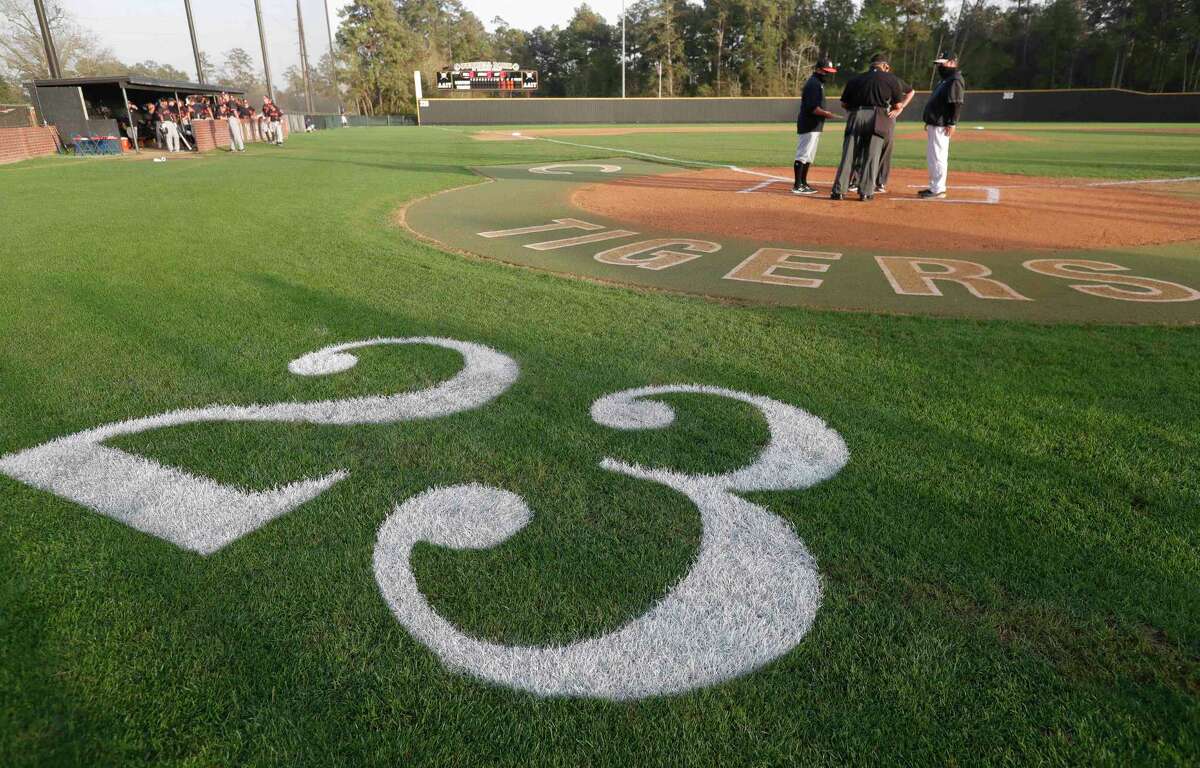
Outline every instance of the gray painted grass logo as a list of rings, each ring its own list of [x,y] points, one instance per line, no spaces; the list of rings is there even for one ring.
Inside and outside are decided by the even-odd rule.
[[[751,465],[722,475],[688,474],[603,459],[602,469],[671,488],[689,498],[702,517],[701,549],[687,574],[651,609],[608,634],[554,647],[510,646],[473,639],[437,613],[423,597],[409,560],[418,541],[458,549],[495,548],[525,527],[534,514],[520,497],[502,489],[474,484],[432,489],[397,505],[379,530],[374,555],[375,575],[381,594],[399,622],[449,667],[498,684],[544,696],[586,697],[621,700],[686,692],[744,675],[792,650],[809,631],[821,601],[820,576],[814,559],[788,522],[737,494],[758,491],[807,489],[836,475],[850,458],[844,440],[818,418],[795,407],[767,398],[715,387],[680,385],[627,390],[598,399],[590,411],[596,424],[618,430],[667,429],[675,420],[673,408],[654,397],[669,394],[691,394],[729,398],[755,406],[769,424],[770,442]],[[510,388],[520,374],[513,359],[483,345],[441,338],[379,338],[325,348],[292,361],[288,370],[299,376],[328,376],[356,366],[355,350],[376,346],[431,345],[459,352],[465,365],[452,379],[417,392],[316,402],[189,409],[98,427],[0,458],[0,472],[200,555],[212,554],[314,498],[348,476],[340,471],[261,492],[239,489],[103,445],[108,439],[173,426],[205,422],[288,422],[347,426],[428,420],[485,407]]]

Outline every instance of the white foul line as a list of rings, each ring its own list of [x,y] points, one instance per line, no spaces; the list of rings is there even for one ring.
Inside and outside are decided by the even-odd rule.
[[[770,186],[780,182],[782,180],[774,179],[770,179],[768,180],[757,184],[745,189],[739,190],[737,194],[749,194],[756,193]]]
[[[529,137],[535,140],[553,143],[562,145],[628,155],[632,155],[662,162],[731,170],[735,172],[759,177],[775,181],[791,181],[789,179],[771,174],[741,168],[735,165],[681,159],[632,150],[571,142],[543,137]]]
[[[923,198],[910,198],[902,197],[894,199],[898,201],[921,202],[933,202],[945,204],[962,204],[995,205],[999,203],[1001,199],[1000,187],[982,186],[961,186],[952,188],[958,190],[981,190],[986,192],[986,198],[982,200],[955,200],[936,198],[927,199]],[[922,185],[908,185],[912,189],[921,189]]]

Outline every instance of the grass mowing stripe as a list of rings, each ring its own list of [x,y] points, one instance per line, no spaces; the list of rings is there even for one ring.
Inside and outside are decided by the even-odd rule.
[[[7,765],[457,765],[826,765],[869,762],[952,763],[1191,764],[1200,750],[1200,524],[1200,397],[1195,386],[1200,329],[1056,327],[733,307],[586,284],[447,255],[387,225],[401,203],[469,180],[465,166],[586,159],[588,150],[529,142],[488,144],[430,129],[358,129],[298,137],[279,153],[263,147],[198,163],[184,186],[154,163],[93,163],[72,170],[0,172],[5,212],[0,325],[0,452],[6,453],[90,426],[189,406],[351,397],[429,385],[456,370],[452,353],[366,354],[355,371],[326,380],[295,380],[285,362],[327,344],[380,335],[438,335],[486,343],[518,359],[523,377],[492,406],[447,422],[348,430],[333,427],[209,425],[137,435],[121,448],[249,488],[345,466],[354,479],[212,558],[200,559],[26,486],[0,478],[0,763]],[[659,433],[614,433],[590,422],[594,398],[629,387],[695,381],[768,396],[818,414],[843,434],[855,458],[834,481],[808,491],[753,494],[752,499],[789,520],[818,560],[826,598],[811,632],[797,650],[756,674],[690,695],[624,704],[536,699],[450,672],[396,623],[375,588],[370,562],[376,532],[392,505],[432,487],[479,481],[522,495],[536,515],[522,536],[499,548],[469,554],[423,546],[414,551],[415,578],[433,607],[470,635],[506,642],[555,643],[604,632],[645,610],[687,571],[700,540],[696,511],[676,493],[598,469],[603,456],[690,471],[720,472],[745,464],[767,437],[751,408],[676,395],[677,425]],[[1127,179],[1137,152],[1054,144],[1062,168]],[[745,166],[776,157],[790,138],[737,138],[719,141],[725,159]],[[955,161],[1036,167],[1046,147],[1008,146],[1006,158],[965,142]],[[638,139],[638,148],[694,156],[670,136]],[[1183,166],[1196,164],[1194,142],[1176,136],[1173,151]],[[180,233],[173,247],[149,241],[154,233]]]

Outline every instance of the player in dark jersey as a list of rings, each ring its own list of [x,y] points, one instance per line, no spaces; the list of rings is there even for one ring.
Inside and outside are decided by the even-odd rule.
[[[794,163],[794,179],[793,194],[802,195],[815,195],[817,190],[808,185],[808,173],[815,158],[826,119],[839,119],[837,115],[825,109],[824,82],[829,75],[836,74],[837,70],[832,61],[823,58],[815,65],[813,74],[806,83],[802,91],[801,104],[797,120],[798,143]]]
[[[964,79],[959,69],[957,54],[948,51],[940,53],[935,61],[941,80],[930,96],[924,112],[924,119],[927,136],[927,158],[930,186],[917,194],[924,199],[938,199],[946,197],[950,144],[960,118],[966,91]]]

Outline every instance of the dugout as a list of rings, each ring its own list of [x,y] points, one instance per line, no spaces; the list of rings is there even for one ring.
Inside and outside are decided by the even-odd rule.
[[[131,119],[126,105],[131,101],[139,105],[165,98],[182,99],[193,95],[214,96],[224,93],[240,97],[244,96],[244,90],[224,86],[162,80],[132,75],[114,75],[101,77],[36,80],[26,85],[29,95],[43,122],[56,126],[65,141],[74,136],[121,136],[118,123]]]

